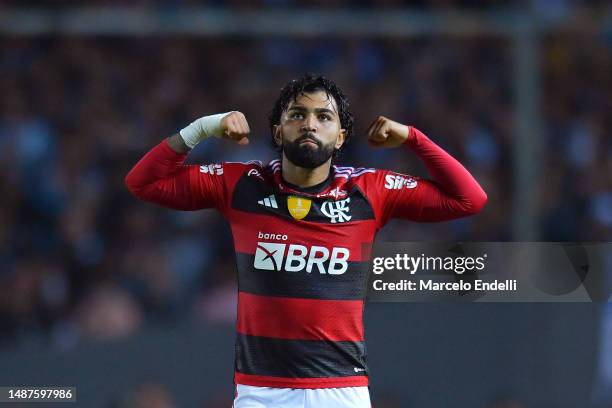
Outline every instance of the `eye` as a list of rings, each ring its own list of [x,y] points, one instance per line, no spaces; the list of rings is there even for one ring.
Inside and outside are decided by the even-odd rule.
[[[299,112],[294,112],[289,115],[289,118],[294,119],[301,119],[303,118],[303,114]]]
[[[330,115],[326,114],[322,114],[318,116],[321,121],[328,121],[332,119]]]

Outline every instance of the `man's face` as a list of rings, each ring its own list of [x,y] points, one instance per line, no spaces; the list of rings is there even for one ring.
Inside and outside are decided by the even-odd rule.
[[[275,131],[275,141],[282,146],[282,151],[289,161],[297,166],[310,169],[318,167],[328,161],[332,157],[334,150],[340,148],[345,139],[345,130],[341,126],[336,102],[332,96],[328,96],[323,90],[311,93],[305,93],[298,96],[295,101],[291,101],[281,118],[280,124]]]

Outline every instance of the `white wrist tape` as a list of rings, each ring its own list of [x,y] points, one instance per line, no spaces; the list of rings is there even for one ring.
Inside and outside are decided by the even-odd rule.
[[[185,143],[188,147],[192,149],[200,142],[211,136],[217,137],[221,137],[221,121],[224,117],[232,112],[223,113],[201,117],[190,124],[179,132]]]

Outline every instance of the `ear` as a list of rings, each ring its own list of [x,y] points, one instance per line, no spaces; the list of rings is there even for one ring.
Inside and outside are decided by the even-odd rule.
[[[335,148],[336,150],[340,149],[343,144],[344,144],[346,137],[346,130],[342,128],[338,136],[337,140],[335,144]]]
[[[282,139],[281,126],[279,125],[275,125],[273,126],[274,132],[274,136],[273,134],[274,140],[277,146],[282,146]]]

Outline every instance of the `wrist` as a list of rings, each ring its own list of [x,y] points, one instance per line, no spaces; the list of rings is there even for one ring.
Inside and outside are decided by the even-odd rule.
[[[231,112],[217,114],[206,116],[197,119],[180,131],[179,134],[187,146],[192,149],[199,143],[211,136],[218,137],[222,136],[221,120]]]
[[[413,146],[416,142],[416,134],[414,126],[406,125],[407,130],[406,128],[407,135],[406,139],[404,141],[404,145],[409,146]]]
[[[167,139],[167,144],[175,153],[182,154],[189,152],[191,148],[187,146],[184,140],[180,134],[175,134]]]

